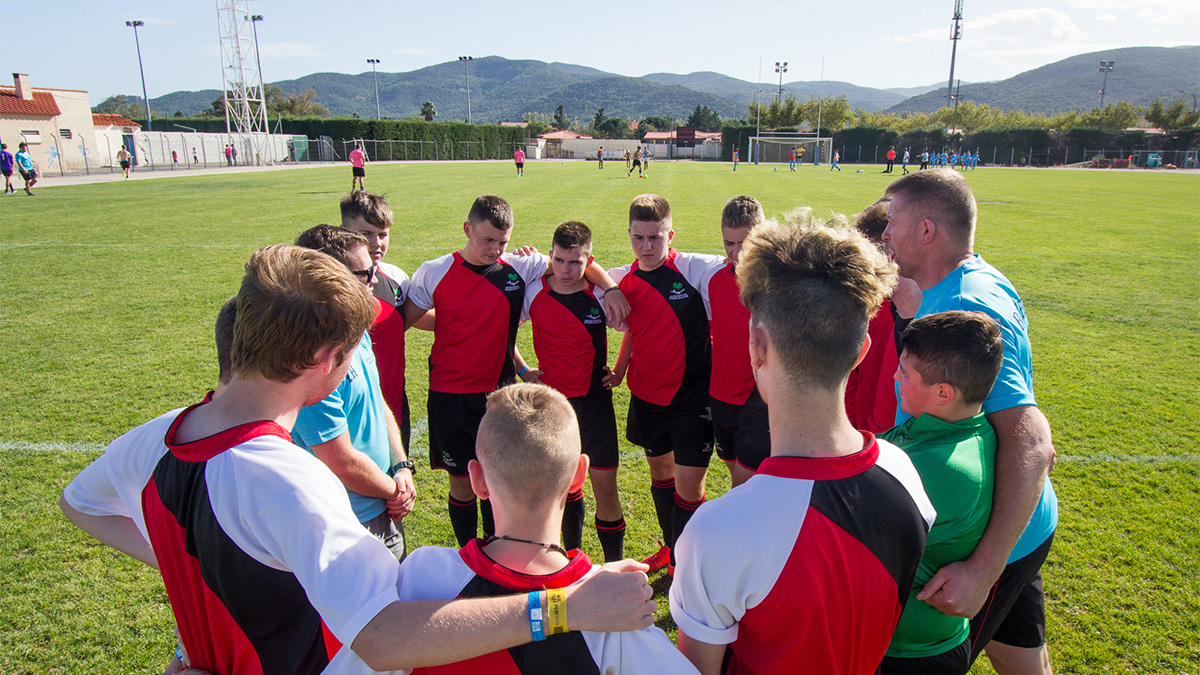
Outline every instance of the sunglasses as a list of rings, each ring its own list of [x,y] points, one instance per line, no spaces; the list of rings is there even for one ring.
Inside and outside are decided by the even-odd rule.
[[[367,270],[351,270],[352,274],[353,274],[365,282],[370,282],[374,277],[377,266],[378,265],[373,263]]]

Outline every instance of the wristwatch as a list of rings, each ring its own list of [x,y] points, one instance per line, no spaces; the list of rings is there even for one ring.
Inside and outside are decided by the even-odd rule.
[[[413,461],[409,460],[406,460],[395,463],[388,471],[389,476],[394,476],[397,471],[404,469],[409,469],[411,473],[415,473],[415,465]]]

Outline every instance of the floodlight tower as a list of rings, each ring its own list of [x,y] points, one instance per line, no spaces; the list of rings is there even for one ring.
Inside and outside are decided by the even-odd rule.
[[[1101,60],[1099,70],[1104,76],[1102,87],[1099,92],[1100,98],[1100,108],[1104,109],[1104,99],[1106,91],[1106,85],[1108,73],[1112,71],[1115,64],[1115,60]]]
[[[379,59],[370,58],[366,60],[372,66],[377,112],[377,120],[381,119],[379,96],[377,78],[376,66],[380,63]]]
[[[240,135],[244,142],[248,140],[254,155],[253,162],[258,163],[268,159],[265,155],[270,145],[267,136],[269,132],[257,49],[254,37],[255,27],[248,8],[248,0],[217,0],[218,20],[227,133]]]
[[[949,79],[946,96],[951,98],[954,94],[954,75],[956,56],[957,41],[962,38],[962,31],[961,26],[963,15],[963,0],[955,0],[955,7],[950,38],[952,42],[952,54]]]
[[[143,91],[143,95],[146,111],[146,131],[152,131],[152,123],[150,110],[144,75],[144,71],[137,30],[140,27],[144,26],[144,21],[138,20],[125,21],[125,26],[133,28],[134,32],[139,64],[139,69]]]
[[[473,60],[473,56],[459,56],[458,60],[464,63],[465,73],[465,80],[467,99],[467,123],[471,124],[471,107],[470,100],[469,77],[469,62]]]
[[[775,72],[779,74],[779,87],[777,97],[777,102],[781,102],[783,88],[782,84],[783,74],[787,72],[788,68],[788,62],[775,62]]]

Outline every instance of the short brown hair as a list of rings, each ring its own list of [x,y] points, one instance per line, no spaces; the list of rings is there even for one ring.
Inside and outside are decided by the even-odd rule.
[[[590,246],[592,242],[592,234],[590,228],[580,221],[565,221],[556,227],[552,240],[552,246],[557,246],[564,249],[586,246]]]
[[[873,243],[878,244],[882,242],[882,235],[888,224],[888,205],[891,198],[885,197],[875,202],[854,217],[854,226],[861,234]]]
[[[340,227],[336,227],[325,224],[320,224],[302,232],[295,241],[296,246],[319,251],[331,256],[349,268],[351,265],[350,252],[359,247],[368,247],[368,241],[364,236],[357,232]]]
[[[364,285],[351,274],[345,265],[320,252],[290,245],[276,245],[257,250],[247,263],[237,302],[237,315],[231,352],[231,370],[236,375],[256,373],[271,381],[290,382],[305,369],[316,365],[315,354],[324,347],[335,345],[340,347],[342,359],[351,352],[372,324],[377,310],[377,302]]]
[[[393,213],[384,196],[362,190],[353,192],[342,198],[340,202],[340,210],[343,223],[348,219],[361,218],[370,225],[378,228],[389,229],[393,223]]]
[[[910,173],[895,180],[886,188],[885,197],[893,198],[898,195],[903,197],[905,209],[918,219],[931,219],[945,226],[953,239],[959,243],[972,244],[976,225],[977,207],[973,194],[963,175],[953,169],[943,168]]]
[[[629,221],[662,222],[668,222],[672,219],[670,205],[666,199],[656,194],[646,193],[634,198],[629,209]]]
[[[499,389],[488,396],[486,412],[479,426],[476,444],[477,459],[484,466],[489,486],[500,489],[506,497],[522,499],[528,506],[561,499],[567,492],[577,466],[581,450],[580,432],[574,410],[564,395],[544,384],[518,383]]]
[[[765,214],[758,200],[752,197],[743,195],[730,199],[725,206],[722,213],[721,224],[723,228],[732,228],[737,229],[756,226],[765,222]]]
[[[217,316],[215,327],[215,340],[218,364],[218,381],[224,384],[228,383],[232,377],[230,364],[231,354],[237,311],[237,304],[238,296],[234,295],[225,301]]]
[[[514,223],[512,208],[506,200],[496,195],[487,194],[479,197],[474,201],[468,215],[467,221],[472,224],[478,224],[487,222],[497,229],[502,230],[508,230],[512,228]]]
[[[913,365],[926,385],[946,382],[958,390],[966,403],[981,403],[987,398],[1001,369],[1003,360],[1003,342],[1000,328],[996,321],[982,312],[948,311],[922,317],[911,322],[902,334],[900,350],[915,360]]]
[[[754,228],[746,238],[736,270],[742,303],[751,310],[752,322],[767,332],[794,389],[833,389],[846,380],[864,343],[869,321],[897,283],[896,265],[854,230],[845,225],[834,227],[813,221],[810,210],[804,210],[799,221],[791,225],[768,223]],[[844,221],[844,217],[833,217],[830,222]]]

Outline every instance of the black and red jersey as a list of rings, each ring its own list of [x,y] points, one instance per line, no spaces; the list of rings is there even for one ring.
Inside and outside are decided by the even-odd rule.
[[[831,458],[771,457],[763,461],[754,476],[736,490],[699,508],[677,541],[675,576],[669,593],[672,616],[682,632],[703,643],[729,645],[726,673],[793,673],[800,663],[807,672],[852,675],[872,675],[885,653],[904,606],[936,514],[907,455],[896,446],[864,433],[864,449],[852,455]]]
[[[699,288],[709,269],[723,261],[717,256],[683,253],[670,249],[666,261],[659,267],[650,271],[642,270],[638,262],[610,271],[632,308],[626,323],[632,336],[632,353],[626,380],[632,394],[647,402],[664,406],[685,403],[707,403],[712,359],[712,347],[706,309]]]
[[[715,399],[735,405],[744,405],[756,386],[748,353],[750,311],[740,302],[738,285],[733,265],[727,264],[711,275],[703,289],[710,308],[710,321],[713,349],[710,394]]]
[[[436,309],[434,340],[429,359],[430,370],[429,381],[430,390],[445,393],[487,393],[515,380],[514,349],[527,283],[542,276],[547,269],[547,257],[538,255],[528,256],[504,255],[493,264],[485,266],[473,265],[463,259],[459,251],[424,263],[415,271],[411,281],[409,300],[422,309]]]
[[[522,675],[638,673],[675,673],[696,672],[660,629],[651,626],[637,631],[606,633],[585,631],[548,635],[544,640],[490,653],[473,659],[436,667],[415,669],[413,674],[444,675]],[[399,593],[402,601],[489,597],[566,587],[580,582],[599,569],[579,550],[570,551],[568,564],[560,571],[546,575],[530,575],[513,570],[493,561],[484,553],[479,540],[474,540],[460,550],[426,547],[413,551],[402,566]]]
[[[405,384],[405,326],[402,307],[407,294],[408,278],[400,268],[386,263],[379,263],[373,293],[378,302],[379,310],[370,332],[373,349],[379,374],[382,394],[388,406],[399,419],[403,407]]]
[[[602,381],[607,360],[606,317],[600,301],[601,296],[597,288],[588,282],[586,290],[567,294],[558,293],[551,288],[546,276],[527,285],[524,315],[532,322],[533,342],[543,383],[572,398],[604,390]]]

